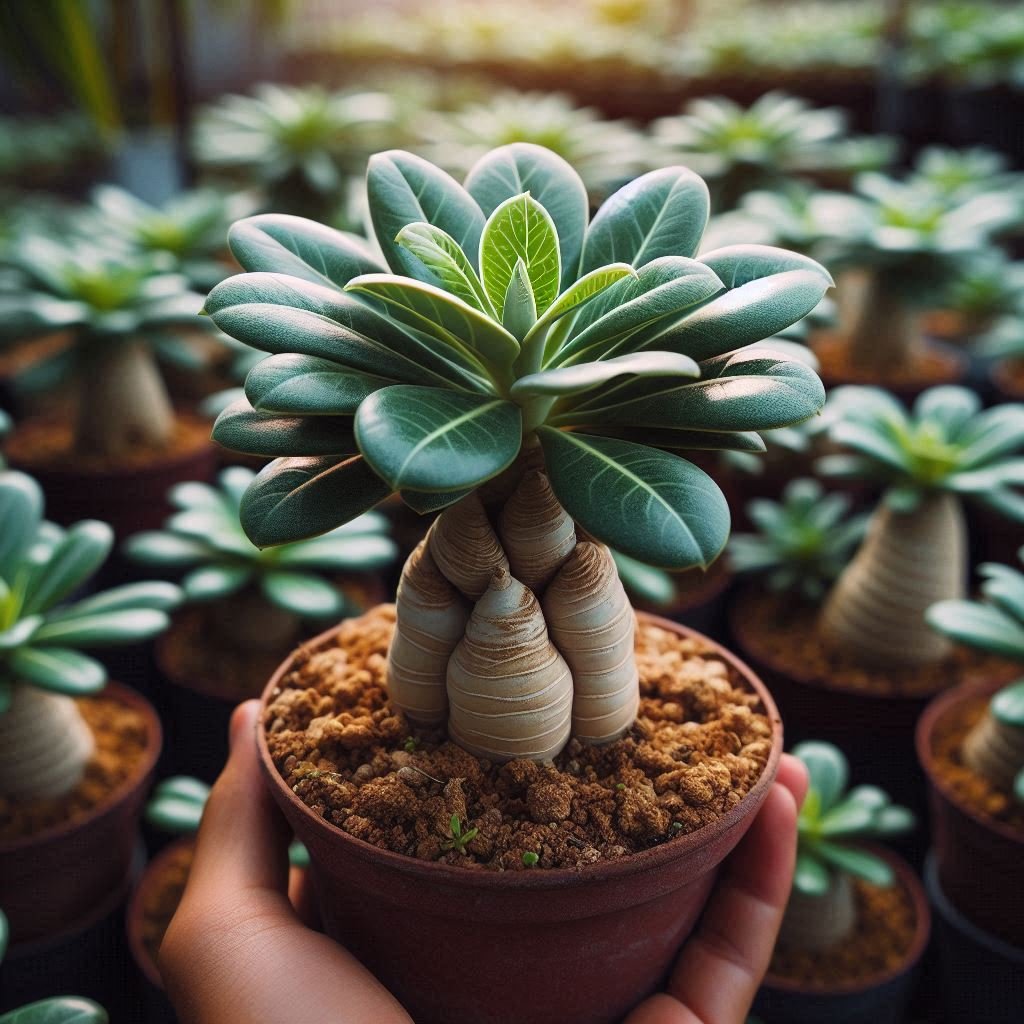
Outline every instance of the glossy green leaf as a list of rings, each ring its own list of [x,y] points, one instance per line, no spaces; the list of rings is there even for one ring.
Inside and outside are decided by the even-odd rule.
[[[766,451],[766,444],[756,432],[659,429],[647,427],[640,428],[596,422],[586,424],[586,431],[609,437],[614,437],[666,450],[725,451],[747,452],[760,454]]]
[[[33,578],[32,585],[28,588],[23,606],[23,614],[46,610],[67,596],[89,579],[105,561],[110,552],[114,537],[112,529],[106,524],[95,520],[85,520],[70,527],[47,560],[44,568]]]
[[[832,744],[818,741],[806,741],[793,748],[792,754],[804,763],[809,775],[810,787],[817,795],[822,813],[831,809],[843,794],[848,781],[848,767],[846,759],[842,752]]]
[[[834,867],[848,874],[861,879],[871,884],[883,887],[890,887],[895,879],[893,870],[886,862],[876,855],[862,849],[826,841],[816,844],[816,851],[822,858]]]
[[[8,628],[0,632],[0,653],[28,644],[36,634],[44,621],[43,615],[30,615],[16,621]]]
[[[357,452],[353,431],[353,418],[349,416],[321,416],[307,417],[283,416],[255,411],[244,398],[225,409],[214,423],[212,438],[226,448],[252,455],[276,456],[348,455]]]
[[[353,415],[361,401],[372,392],[395,382],[386,378],[347,369],[332,361],[310,356],[284,353],[267,358],[250,370],[245,382],[245,395],[256,411],[292,415]]]
[[[612,555],[617,567],[620,579],[632,599],[638,599],[657,606],[665,606],[673,602],[676,596],[676,586],[672,576],[663,570],[645,564],[618,551],[612,551]]]
[[[485,216],[490,216],[504,201],[527,192],[550,214],[558,237],[562,268],[561,288],[568,288],[576,279],[589,213],[589,202],[585,186],[576,171],[563,159],[549,150],[532,144],[519,142],[497,148],[484,155],[470,171],[465,182],[468,191],[478,202]]]
[[[353,277],[385,269],[363,239],[305,218],[283,214],[263,214],[237,221],[228,232],[228,244],[236,260],[248,272],[264,271],[290,275],[318,284],[341,288]]]
[[[350,536],[327,536],[283,548],[279,552],[275,564],[282,567],[307,568],[322,571],[355,572],[380,568],[394,561],[398,553],[397,545],[389,537],[378,535],[354,535]]]
[[[926,611],[926,619],[929,625],[957,642],[1015,659],[1024,658],[1024,626],[994,606],[959,600],[946,600],[933,605]]]
[[[597,362],[585,363],[543,371],[520,378],[511,388],[512,396],[547,395],[569,395],[597,386],[624,375],[633,375],[643,377],[700,377],[700,366],[687,356],[671,353],[644,351]]]
[[[714,481],[701,470],[678,456],[627,441],[558,431],[546,426],[538,429],[553,490],[570,515],[586,529],[614,549],[655,567],[683,569],[710,564],[723,548],[728,537],[730,519],[728,505]]]
[[[128,559],[142,565],[165,568],[183,568],[203,560],[211,555],[209,545],[192,538],[182,537],[163,531],[146,531],[128,538],[121,548]]]
[[[43,513],[43,496],[39,485],[30,477],[23,473],[12,471],[0,472],[0,577],[12,579],[16,569],[33,538]]]
[[[32,639],[33,646],[98,647],[133,643],[151,638],[166,629],[169,623],[167,613],[158,610],[141,608],[128,610],[104,611],[48,622],[39,628]]]
[[[537,312],[534,295],[525,264],[521,259],[517,264],[504,299],[501,320],[505,329],[517,339],[524,339],[537,321]]]
[[[756,244],[740,244],[723,247],[698,256],[699,261],[714,270],[728,290],[734,290],[754,282],[796,271],[806,271],[817,275],[826,288],[835,285],[831,275],[820,263],[802,254],[776,247]]]
[[[999,690],[990,702],[991,713],[1000,721],[1008,725],[1019,727],[1024,727],[1024,679]]]
[[[367,512],[390,494],[392,489],[376,475],[361,456],[347,459],[327,458],[296,458],[278,459],[263,469],[254,479],[243,499],[240,510],[241,525],[252,542],[260,547],[287,543],[323,534]]]
[[[405,226],[395,240],[419,259],[436,277],[445,290],[494,319],[498,319],[498,314],[491,302],[469,258],[452,238],[441,229],[427,223],[416,223]]]
[[[626,277],[636,278],[636,271],[626,263],[619,263],[596,269],[575,282],[551,304],[535,326],[535,330],[544,329],[560,318],[578,309],[616,283]]]
[[[437,279],[416,256],[397,243],[396,238],[407,225],[422,222],[434,225],[446,232],[471,259],[475,261],[485,217],[475,200],[450,176],[424,159],[397,149],[371,156],[367,173],[367,196],[374,232],[388,264],[395,273],[435,284]]]
[[[699,176],[684,167],[670,167],[645,174],[620,189],[601,206],[586,235],[580,270],[585,273],[604,265],[623,261],[639,268],[657,258],[670,255],[693,257],[697,252],[709,215],[709,197],[707,187]]]
[[[104,687],[107,679],[106,669],[97,661],[75,650],[57,647],[19,648],[12,653],[7,663],[13,675],[42,688],[72,696],[84,696],[98,692]]]
[[[149,609],[167,612],[179,606],[182,600],[181,589],[171,583],[163,581],[145,581],[116,587],[52,611],[47,616],[47,621],[53,622],[68,617],[105,612],[140,609]]]
[[[811,854],[806,851],[800,850],[797,855],[793,884],[798,891],[808,896],[824,896],[828,891],[831,885],[831,877],[827,867]]]
[[[90,1000],[75,996],[60,996],[45,999],[23,1006],[0,1016],[0,1024],[108,1024],[109,1017],[102,1007]]]
[[[246,565],[231,566],[227,565],[209,565],[191,571],[183,578],[182,587],[187,601],[209,601],[227,597],[241,590],[254,577],[253,567]]]
[[[421,492],[404,489],[399,492],[404,503],[414,511],[422,515],[439,511],[455,503],[472,492],[473,488],[469,488],[452,492]]]
[[[452,491],[472,487],[496,475],[514,460],[521,447],[521,412],[513,402],[434,389],[399,385],[372,394],[360,407],[356,417],[356,436],[361,451],[375,471],[396,489],[407,488],[424,491]]]
[[[261,581],[261,588],[265,597],[275,605],[300,616],[312,618],[320,618],[339,615],[344,607],[344,598],[335,587],[316,576],[298,572],[274,571],[266,574]]]

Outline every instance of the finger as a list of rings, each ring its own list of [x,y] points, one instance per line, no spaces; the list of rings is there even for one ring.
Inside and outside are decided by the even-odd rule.
[[[776,782],[786,787],[793,795],[797,808],[801,808],[806,797],[809,784],[809,777],[806,767],[802,761],[790,754],[784,753],[781,758],[777,775]]]
[[[320,921],[312,884],[309,879],[307,870],[293,866],[290,870],[288,888],[288,898],[300,921],[306,926],[315,930],[320,930]]]

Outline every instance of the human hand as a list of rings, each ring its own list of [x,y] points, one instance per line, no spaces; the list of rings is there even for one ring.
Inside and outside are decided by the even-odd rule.
[[[289,899],[288,828],[263,783],[254,736],[259,714],[259,702],[249,701],[237,708],[231,722],[231,755],[206,804],[188,884],[160,951],[160,969],[181,1024],[260,1024],[286,1020],[293,1024],[410,1024],[409,1016],[389,992],[345,949],[308,926],[301,911],[305,895],[293,876]],[[788,894],[795,859],[797,807],[806,792],[806,773],[799,761],[784,754],[778,778],[753,825],[723,868],[723,875],[697,932],[682,950],[666,992],[647,999],[630,1016],[625,1024],[742,1024],[771,955]]]

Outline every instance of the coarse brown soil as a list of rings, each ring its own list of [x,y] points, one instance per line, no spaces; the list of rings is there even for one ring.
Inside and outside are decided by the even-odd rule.
[[[894,696],[923,698],[964,682],[1004,678],[1007,682],[1019,675],[1019,666],[1002,658],[961,646],[955,647],[950,655],[938,663],[919,666],[866,666],[850,655],[828,643],[818,631],[819,606],[791,600],[772,592],[751,588],[738,595],[732,621],[742,623],[744,644],[750,657],[802,682],[834,689],[885,697]]]
[[[856,879],[854,883],[857,920],[855,932],[827,950],[807,951],[788,948],[775,948],[769,969],[769,985],[772,975],[798,983],[810,989],[828,990],[867,983],[898,971],[912,948],[917,924],[914,904],[911,896],[902,884],[882,888]]]
[[[382,605],[340,627],[336,643],[317,652],[303,651],[264,712],[270,756],[289,786],[312,809],[353,836],[391,852],[468,868],[527,870],[522,854],[537,854],[539,868],[571,868],[625,856],[698,829],[725,814],[751,790],[764,769],[771,747],[771,725],[756,695],[746,688],[740,673],[699,640],[685,638],[646,622],[639,625],[636,646],[641,692],[639,718],[629,734],[613,744],[591,748],[572,740],[551,765],[519,760],[500,765],[472,756],[447,740],[444,730],[412,730],[403,715],[389,703],[385,686],[386,653],[394,627],[394,605]],[[479,830],[462,852],[456,849],[451,832],[452,815],[458,815],[463,831]]]
[[[931,738],[932,759],[930,768],[959,803],[965,805],[983,817],[1019,831],[1024,839],[1024,805],[964,764],[961,754],[964,739],[986,712],[991,697],[980,695],[958,703],[942,715],[936,723]]]
[[[146,720],[139,711],[116,700],[101,695],[77,699],[78,706],[96,741],[96,750],[86,769],[83,779],[73,791],[63,797],[22,801],[0,795],[0,840],[17,840],[84,817],[100,806],[126,781],[136,774],[146,752],[148,736]]]
[[[21,422],[6,442],[6,452],[11,463],[31,473],[36,470],[106,471],[150,466],[155,462],[184,456],[201,451],[209,445],[210,421],[186,415],[175,416],[173,433],[167,445],[158,447],[134,442],[129,449],[115,460],[105,456],[85,455],[75,452],[73,422],[68,418],[43,418]]]
[[[820,363],[820,375],[828,387],[843,384],[871,385],[913,391],[922,390],[936,385],[955,383],[964,377],[964,363],[953,354],[934,347],[924,347],[916,358],[904,367],[890,367],[881,375],[850,363],[847,340],[837,335],[821,334],[812,339],[812,347]]]
[[[153,878],[147,878],[141,908],[141,941],[146,954],[154,965],[158,964],[158,952],[169,924],[181,901],[193,860],[194,846],[193,842],[182,842],[169,847],[153,865],[158,874]]]

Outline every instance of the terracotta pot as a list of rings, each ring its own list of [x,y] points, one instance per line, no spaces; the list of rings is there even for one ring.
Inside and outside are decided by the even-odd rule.
[[[886,860],[895,871],[899,883],[909,894],[914,906],[916,925],[911,945],[902,963],[896,968],[871,979],[826,990],[812,989],[802,983],[768,972],[755,1000],[753,1012],[769,1024],[820,1024],[826,1020],[831,1024],[901,1024],[912,996],[920,962],[928,944],[931,930],[931,916],[924,888],[908,864],[884,847],[872,847],[874,853]]]
[[[191,481],[211,481],[217,469],[216,448],[211,440],[185,451],[168,453],[145,465],[114,466],[103,469],[67,466],[51,467],[18,457],[16,447],[8,452],[11,467],[29,473],[37,480],[45,493],[47,517],[64,526],[86,518],[99,518],[111,525],[119,540],[142,530],[159,529],[173,510],[167,500],[167,493],[174,484]]]
[[[163,741],[160,722],[151,706],[141,696],[118,684],[111,682],[103,692],[140,712],[146,723],[148,745],[136,772],[85,817],[25,838],[0,842],[0,903],[10,921],[12,948],[81,931],[110,912],[126,896],[142,806]]]
[[[1024,998],[1024,949],[1000,941],[967,920],[948,900],[940,885],[936,860],[933,853],[925,863],[925,886],[935,913],[935,935],[939,966],[936,973],[946,1019],[952,1021],[978,1021],[987,1024],[1019,1024]]]
[[[988,819],[960,799],[937,772],[933,750],[935,729],[951,714],[968,702],[985,702],[1005,681],[961,686],[938,697],[927,707],[918,724],[916,736],[917,755],[928,779],[932,832],[939,882],[947,900],[969,921],[997,939],[1016,947],[1024,947],[1024,834],[1006,824]]]
[[[761,778],[742,801],[714,824],[651,849],[610,862],[582,868],[503,873],[462,869],[383,851],[345,833],[313,812],[287,787],[271,760],[263,729],[258,732],[261,761],[274,798],[311,855],[311,871],[326,932],[350,949],[397,997],[419,1024],[465,1021],[490,1024],[612,1024],[662,984],[682,943],[689,935],[713,887],[719,865],[749,828],[775,777],[782,750],[782,725],[769,692],[753,673],[726,650],[708,640],[715,653],[738,669],[761,701],[774,727],[771,755]],[[685,637],[700,635],[668,621],[641,613],[642,620]],[[263,693],[264,705],[275,694],[295,655],[281,666]],[[334,629],[308,645],[320,649],[334,640]]]

